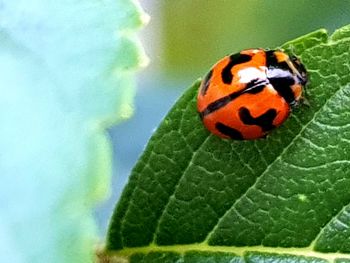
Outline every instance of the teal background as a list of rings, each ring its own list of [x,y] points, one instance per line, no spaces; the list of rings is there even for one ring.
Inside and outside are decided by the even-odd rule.
[[[97,204],[105,200],[110,192],[112,157],[111,144],[107,137],[106,128],[131,115],[133,105],[135,73],[147,60],[135,34],[148,20],[136,0],[83,0],[79,1],[29,0],[0,0],[0,172],[2,181],[0,187],[0,262],[23,263],[92,262],[97,242],[102,241],[97,236],[97,228],[93,212]]]

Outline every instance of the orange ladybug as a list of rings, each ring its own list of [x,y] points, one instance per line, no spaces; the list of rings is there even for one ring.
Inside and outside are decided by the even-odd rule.
[[[210,132],[223,138],[228,138],[240,140],[251,140],[266,137],[267,133],[273,129],[281,125],[288,117],[291,111],[291,107],[297,105],[302,97],[303,88],[307,82],[307,73],[305,68],[297,58],[289,55],[279,50],[247,49],[235,54],[225,57],[215,64],[203,80],[200,86],[197,99],[197,107],[201,118],[205,126]]]

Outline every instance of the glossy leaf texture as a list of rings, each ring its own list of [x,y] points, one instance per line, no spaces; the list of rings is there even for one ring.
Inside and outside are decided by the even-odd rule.
[[[309,81],[305,95],[308,102],[295,109],[283,126],[275,130],[265,139],[250,141],[223,140],[210,134],[203,126],[196,110],[196,96],[200,81],[195,82],[178,101],[160,125],[133,170],[127,185],[111,220],[105,254],[111,261],[122,258],[133,262],[350,262],[350,103],[350,26],[345,26],[329,36],[325,30],[319,30],[284,44],[282,48],[298,56],[306,67],[309,74]]]
[[[0,261],[16,263],[29,262],[92,262],[97,241],[96,227],[93,218],[94,206],[108,195],[111,169],[110,144],[105,134],[105,127],[131,114],[135,70],[146,60],[135,34],[144,22],[144,14],[136,1],[122,0],[93,1],[89,0],[75,1],[27,0],[0,0],[0,146],[1,150],[0,159]]]

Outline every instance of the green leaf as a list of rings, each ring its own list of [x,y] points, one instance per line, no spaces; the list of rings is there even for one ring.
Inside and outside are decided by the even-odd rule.
[[[340,262],[350,261],[350,205],[350,101],[350,25],[338,30],[330,37],[325,30],[320,30],[286,43],[283,48],[299,57],[307,68],[310,81],[306,88],[306,97],[310,105],[302,105],[296,109],[283,126],[273,132],[265,139],[250,141],[223,140],[210,134],[204,128],[196,111],[196,96],[199,80],[181,97],[158,128],[132,172],[131,176],[112,218],[107,239],[106,254],[112,258],[129,258],[131,262],[157,262],[152,258],[164,258],[164,262],[206,262],[200,257],[218,257],[207,262],[327,262],[336,259]],[[194,258],[188,259],[189,252]]]
[[[29,262],[92,262],[97,238],[93,215],[94,206],[108,195],[111,169],[111,146],[105,134],[106,126],[131,114],[135,70],[144,62],[144,54],[135,36],[136,31],[144,22],[143,13],[136,1],[124,0],[91,1],[15,0],[0,0],[0,124],[0,146],[1,150],[0,165],[1,180],[0,189],[0,261],[16,263]]]

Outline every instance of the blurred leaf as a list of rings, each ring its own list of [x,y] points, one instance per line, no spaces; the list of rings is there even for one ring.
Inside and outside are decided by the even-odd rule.
[[[208,133],[204,128],[196,111],[196,96],[199,85],[199,80],[182,96],[158,128],[135,167],[112,218],[107,239],[106,255],[114,259],[129,258],[131,262],[327,262],[336,258],[345,258],[350,262],[349,202],[350,198],[350,125],[350,25],[338,30],[329,38],[325,30],[319,30],[285,44],[283,48],[299,56],[308,69],[310,82],[306,89],[310,106],[303,105],[296,109],[284,125],[263,140],[247,141],[223,140]]]
[[[125,0],[85,1],[54,1],[50,0],[12,1],[0,0],[0,124],[0,142],[1,152],[0,170],[2,181],[0,188],[0,248],[1,262],[92,262],[94,244],[97,240],[92,215],[93,206],[107,196],[111,166],[109,142],[104,134],[106,126],[132,114],[132,105],[134,74],[137,67],[145,62],[145,57],[134,34],[147,18],[135,1]]]

